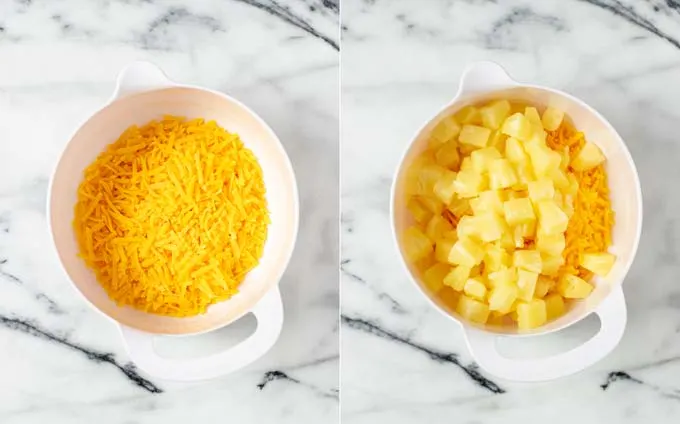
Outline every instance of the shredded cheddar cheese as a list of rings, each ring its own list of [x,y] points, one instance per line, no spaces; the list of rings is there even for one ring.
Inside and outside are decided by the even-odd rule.
[[[606,172],[603,165],[598,166],[583,172],[572,170],[578,181],[579,187],[574,203],[574,214],[570,220],[565,234],[566,246],[563,255],[565,259],[565,263],[560,272],[574,274],[588,281],[592,277],[592,273],[580,266],[584,253],[591,253],[606,252],[611,242],[611,229],[614,223],[614,214],[611,209]],[[584,133],[575,131],[570,125],[563,123],[557,130],[549,132],[546,141],[549,147],[560,152],[566,146],[569,150],[570,156],[574,157],[585,144]]]
[[[141,127],[131,126],[85,170],[75,209],[74,226],[81,256],[112,299],[119,305],[126,305],[155,314],[182,317],[204,313],[209,305],[227,299],[236,293],[246,274],[257,265],[263,253],[269,221],[262,171],[253,153],[244,146],[237,135],[229,133],[215,123],[168,116],[160,121],[153,121]]]

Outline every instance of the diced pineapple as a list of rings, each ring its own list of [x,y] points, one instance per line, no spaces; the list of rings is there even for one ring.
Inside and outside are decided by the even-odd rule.
[[[542,268],[542,261],[541,256],[539,251],[531,249],[527,250],[518,250],[513,253],[513,266],[519,269],[522,269],[533,272],[540,275]]]
[[[514,226],[525,223],[530,223],[536,220],[536,218],[531,200],[528,198],[518,198],[506,201],[503,205],[505,219],[509,226]]]
[[[578,171],[584,171],[595,167],[603,163],[606,159],[599,147],[590,142],[586,142],[582,149],[576,154],[571,163],[572,168]]]
[[[504,214],[503,209],[504,195],[502,191],[496,190],[486,190],[488,191],[481,192],[477,198],[470,200],[470,205],[474,214],[478,215],[486,213],[495,213],[500,215]]]
[[[552,293],[545,297],[544,301],[545,301],[547,320],[553,320],[565,314],[565,305],[562,296],[556,293]]]
[[[536,235],[536,221],[532,221],[527,223],[519,224],[515,227],[515,231],[516,231],[518,235],[525,239],[533,239]]]
[[[454,141],[449,141],[440,146],[437,150],[435,154],[435,160],[437,164],[443,167],[453,170],[457,170],[460,165],[460,155],[458,149],[458,144]]]
[[[418,198],[414,196],[409,199],[407,203],[407,208],[416,222],[421,223],[427,222],[432,216],[432,212],[421,203]]]
[[[456,188],[456,184],[455,184],[457,176],[455,172],[447,170],[438,180],[434,185],[433,190],[435,196],[445,204],[449,204],[453,199],[455,192]]]
[[[485,300],[487,290],[485,284],[476,278],[469,278],[466,282],[463,290],[465,294],[473,298],[483,301]]]
[[[500,239],[502,235],[507,229],[505,223],[500,216],[494,213],[486,213],[481,215],[475,216],[476,233],[482,241],[486,243],[495,241]]]
[[[553,183],[550,179],[542,179],[528,183],[528,187],[529,197],[534,204],[542,200],[548,200],[553,199],[555,191]]]
[[[489,309],[488,305],[484,303],[464,295],[461,295],[456,310],[462,317],[470,321],[482,324],[486,323],[489,316]]]
[[[444,286],[437,294],[442,303],[451,311],[455,311],[459,300],[460,294],[454,290],[449,287]]]
[[[514,235],[512,232],[508,231],[504,232],[500,240],[499,244],[501,247],[509,252],[513,252],[516,247],[515,242]]]
[[[474,240],[466,237],[467,238],[460,238],[454,245],[448,259],[451,264],[467,266],[472,267],[481,263],[485,252],[481,244]]]
[[[536,299],[526,302],[520,302],[517,306],[518,328],[523,329],[530,329],[539,327],[547,321],[547,313],[545,301],[541,299]]]
[[[533,133],[530,139],[524,143],[526,146],[531,145],[542,147],[547,147],[546,143],[547,137],[547,132],[541,127],[534,127]],[[528,152],[526,148],[524,149]]]
[[[495,130],[499,128],[504,121],[509,115],[511,106],[507,100],[497,100],[480,109],[481,116],[483,125],[488,128]]]
[[[490,147],[494,147],[500,151],[505,151],[507,135],[503,134],[498,130],[493,131],[489,139],[488,146]]]
[[[438,239],[435,244],[435,258],[438,262],[447,263],[450,252],[457,239],[450,236],[446,236]]]
[[[480,126],[472,125],[464,125],[459,135],[458,141],[463,144],[481,148],[486,146],[488,142],[489,138],[491,134],[491,130]]]
[[[457,136],[462,128],[454,116],[448,116],[440,121],[433,129],[430,135],[430,148],[435,148],[442,145]]]
[[[569,187],[565,190],[565,194],[568,194],[572,196],[576,196],[578,192],[579,186],[577,177],[572,173],[568,171],[567,176],[567,177],[569,181]]]
[[[554,284],[554,280],[547,277],[541,275],[539,276],[535,286],[535,288],[533,296],[536,298],[542,298],[546,296],[546,295]]]
[[[509,313],[512,309],[512,307],[518,296],[518,291],[516,286],[510,284],[496,285],[490,292],[488,301],[490,311],[497,311],[503,314]]]
[[[426,257],[432,253],[433,247],[431,240],[418,228],[414,226],[412,226],[405,231],[403,237],[403,243],[406,256],[412,261],[417,261]]]
[[[542,123],[544,128],[549,131],[554,131],[558,129],[561,124],[564,117],[564,112],[560,110],[550,106],[544,111],[542,118]]]
[[[437,198],[433,194],[429,196],[418,196],[418,201],[422,203],[432,214],[441,214],[444,208],[444,204]]]
[[[565,172],[558,168],[552,171],[549,175],[553,182],[555,187],[561,190],[565,190],[569,188],[570,182]]]
[[[456,228],[457,235],[459,239],[464,238],[472,238],[479,239],[478,228],[478,224],[477,226],[478,219],[476,216],[466,215],[461,217]]]
[[[451,270],[451,268],[449,265],[441,263],[437,263],[429,268],[423,273],[423,281],[428,288],[433,292],[436,293],[443,287],[443,283],[444,279]]]
[[[488,147],[473,151],[470,156],[472,164],[472,168],[478,173],[481,174],[487,171],[489,167],[489,163],[493,160],[502,158],[501,153],[494,147]]]
[[[465,124],[473,124],[477,125],[482,123],[481,116],[479,109],[473,106],[466,106],[455,114],[455,116],[460,123]]]
[[[528,159],[528,157],[521,142],[517,139],[510,136],[506,141],[505,150],[505,156],[511,163],[516,164],[520,164],[525,163]]]
[[[466,170],[471,170],[473,169],[471,160],[469,156],[465,156],[461,161],[460,168],[461,171]]]
[[[419,186],[419,193],[426,196],[428,195],[432,195],[434,186],[441,177],[447,172],[452,172],[439,165],[432,163],[434,164],[427,164],[421,167],[418,174]]]
[[[547,254],[541,254],[542,262],[542,274],[550,276],[556,276],[561,268],[565,262],[564,258],[561,256],[554,256]]]
[[[600,253],[588,253],[584,254],[580,265],[584,268],[600,276],[605,276],[609,273],[615,262],[617,256],[606,252]]]
[[[551,175],[554,170],[558,170],[561,160],[560,154],[545,146],[540,146],[534,143],[527,143],[525,148],[531,160],[533,171],[537,178]]]
[[[511,258],[507,251],[499,246],[492,244],[486,246],[486,252],[483,260],[485,272],[490,273],[498,271],[502,269],[509,268],[511,265]]]
[[[456,217],[460,218],[465,215],[470,213],[471,209],[470,201],[467,199],[454,198],[448,206],[448,210],[452,212]]]
[[[535,107],[526,107],[525,110],[524,114],[527,119],[531,122],[534,127],[540,128],[542,129],[543,127],[540,115]]]
[[[465,198],[476,197],[480,192],[485,190],[487,185],[484,177],[473,170],[461,170],[457,175],[454,185],[455,187],[455,191],[460,198]]]
[[[519,248],[523,248],[525,244],[525,239],[523,235],[522,236],[522,231],[518,226],[513,229],[512,234],[513,236],[514,246],[519,249]]]
[[[533,133],[532,123],[521,113],[515,113],[507,118],[503,123],[501,131],[511,137],[517,138],[521,141],[528,141],[531,137]]]
[[[517,278],[517,272],[515,268],[505,268],[488,274],[488,278],[489,284],[493,287],[497,287],[503,285],[515,285]]]
[[[561,256],[566,246],[566,243],[564,233],[546,234],[542,232],[538,232],[536,238],[536,249],[541,252],[553,256]]]
[[[568,166],[571,160],[569,147],[565,146],[563,149],[558,152],[561,156],[560,169],[566,172]]]
[[[513,168],[509,161],[506,159],[494,159],[490,161],[488,170],[489,174],[489,187],[493,190],[504,189],[512,186],[517,183],[517,177]]]
[[[532,168],[528,160],[521,163],[515,164],[515,172],[518,178],[518,182],[513,186],[514,189],[519,190],[526,190],[528,184],[536,179]]]
[[[463,290],[466,282],[470,277],[471,273],[471,268],[464,266],[457,266],[446,275],[443,281],[445,285],[459,292]]]
[[[544,234],[548,235],[552,235],[565,232],[567,227],[569,218],[559,206],[553,201],[545,200],[537,203],[537,207],[539,222],[539,231]]]
[[[593,291],[593,286],[584,280],[574,275],[569,274],[561,275],[557,288],[558,293],[567,298],[581,299],[586,297]]]
[[[454,229],[452,224],[446,219],[440,215],[436,215],[431,218],[426,227],[425,233],[430,240],[433,244],[442,237],[442,235],[451,231]]]
[[[487,326],[495,326],[500,327],[504,326],[506,320],[505,319],[505,315],[497,311],[491,311],[488,319],[486,323]]]

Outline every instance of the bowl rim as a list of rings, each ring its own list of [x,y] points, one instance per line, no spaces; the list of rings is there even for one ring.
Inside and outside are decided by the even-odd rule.
[[[295,250],[299,234],[300,208],[299,192],[297,178],[289,156],[279,137],[266,121],[244,103],[230,95],[216,90],[191,84],[185,84],[167,80],[167,85],[148,89],[141,89],[132,93],[118,95],[118,82],[112,96],[101,106],[81,120],[69,136],[52,167],[48,184],[46,200],[46,213],[47,227],[53,252],[56,256],[58,265],[69,284],[88,305],[98,313],[119,326],[132,328],[150,334],[181,337],[183,336],[204,334],[224,327],[238,320],[249,313],[266,294],[278,286],[289,265]],[[226,320],[220,321],[196,331],[172,332],[152,332],[145,328],[138,327],[128,322],[124,323],[109,315],[92,302],[80,289],[69,275],[61,259],[52,226],[52,210],[53,184],[61,163],[71,143],[80,130],[101,112],[118,101],[159,91],[171,90],[174,89],[184,89],[202,91],[216,96],[233,103],[248,113],[267,131],[273,136],[275,148],[282,157],[285,171],[290,175],[292,183],[293,230],[288,251],[282,254],[282,266],[280,272],[274,274],[275,283],[258,294],[252,304],[238,313]],[[143,311],[138,311],[152,316],[167,317],[162,315],[153,314]],[[196,316],[188,317],[169,317],[177,319],[195,318]],[[214,304],[215,305],[230,301],[230,298]],[[114,305],[118,309],[126,306]]]
[[[507,333],[499,332],[455,316],[439,305],[423,288],[411,271],[402,251],[396,226],[396,211],[397,183],[404,167],[404,163],[415,142],[427,127],[448,109],[460,102],[465,95],[460,86],[458,92],[434,114],[420,126],[403,149],[392,179],[389,210],[392,239],[402,267],[412,284],[431,306],[448,318],[463,328],[501,337],[521,338],[548,334],[562,330],[581,321],[594,312],[605,299],[611,296],[611,291],[579,317],[549,329],[544,329],[545,325],[531,330],[519,330],[515,333]],[[474,92],[475,96],[492,94],[510,89],[534,89],[544,91],[564,97],[580,105],[598,119],[615,137],[632,172],[635,183],[634,193],[637,209],[637,219],[630,260],[624,264],[620,279],[611,286],[621,286],[625,280],[636,257],[641,236],[643,220],[643,201],[642,190],[638,171],[629,149],[620,134],[606,118],[586,102],[565,91],[537,84],[524,83],[512,80],[512,84],[505,87]]]

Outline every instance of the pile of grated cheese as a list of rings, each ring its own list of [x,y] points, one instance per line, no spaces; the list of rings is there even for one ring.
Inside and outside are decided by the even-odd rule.
[[[574,214],[570,220],[565,234],[566,246],[563,254],[565,261],[560,273],[575,274],[587,281],[594,276],[591,272],[580,266],[584,253],[593,253],[606,252],[611,244],[611,229],[614,223],[614,214],[611,208],[607,178],[603,164],[586,171],[577,171],[572,169],[579,183],[579,189],[574,202]],[[567,147],[571,158],[575,156],[585,144],[586,140],[583,133],[574,130],[572,126],[564,122],[557,130],[548,132],[547,141],[548,146],[555,150],[560,151]]]
[[[118,305],[126,305],[154,314],[182,317],[204,313],[209,305],[229,298],[236,293],[246,274],[257,265],[263,253],[269,221],[262,170],[252,152],[244,146],[237,135],[229,133],[212,121],[168,116],[140,127],[131,126],[85,170],[75,209],[74,228],[82,257],[110,296]]]

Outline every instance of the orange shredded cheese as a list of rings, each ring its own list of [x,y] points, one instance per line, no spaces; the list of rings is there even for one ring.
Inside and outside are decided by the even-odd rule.
[[[579,186],[577,194],[574,200],[574,213],[570,220],[565,234],[566,246],[563,255],[566,261],[559,273],[575,274],[586,280],[590,279],[594,274],[580,266],[584,253],[591,253],[606,252],[611,242],[611,231],[614,221],[614,214],[611,207],[606,173],[603,164],[589,170],[581,172],[571,169],[577,179]],[[559,152],[566,147],[569,149],[570,157],[574,157],[585,144],[585,138],[583,133],[574,130],[570,125],[563,123],[557,130],[549,132],[546,141],[548,146]]]
[[[153,121],[141,127],[131,126],[85,170],[75,209],[74,228],[82,257],[112,299],[119,305],[126,305],[155,314],[183,317],[204,313],[209,305],[227,299],[236,293],[246,274],[257,265],[263,253],[269,221],[262,171],[253,153],[244,146],[237,135],[229,133],[212,121],[167,116],[160,121]]]

